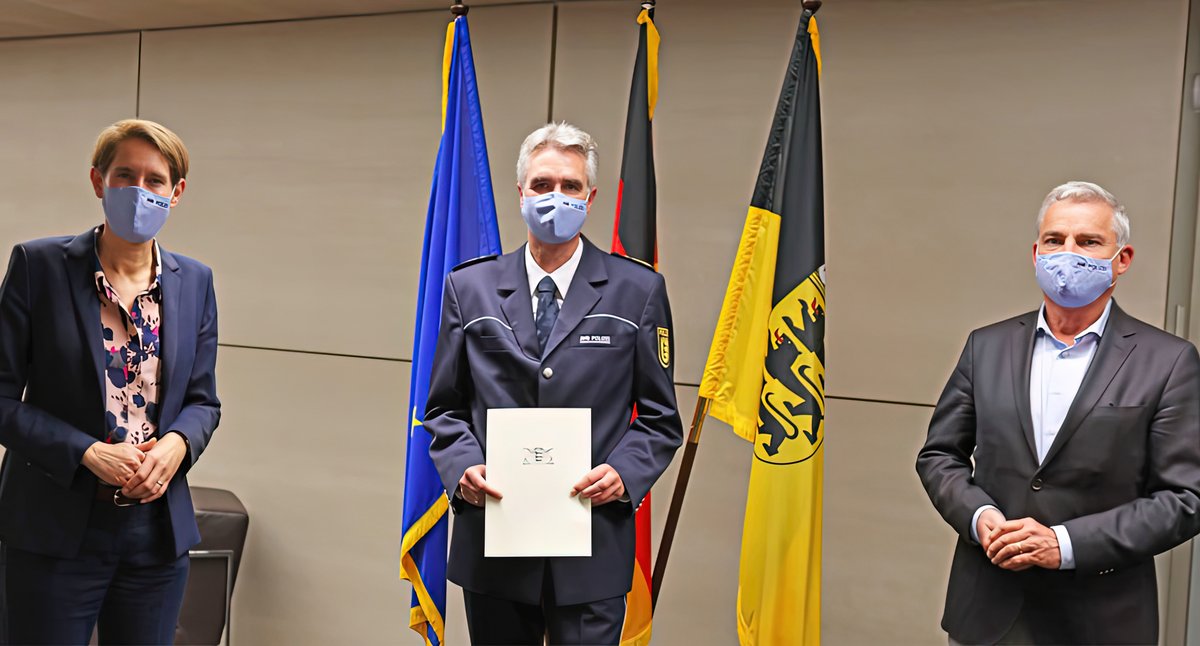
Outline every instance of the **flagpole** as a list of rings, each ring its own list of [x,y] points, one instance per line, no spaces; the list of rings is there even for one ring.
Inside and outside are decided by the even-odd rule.
[[[465,3],[453,3],[450,8],[450,12],[455,16],[464,16],[468,14],[469,8]]]
[[[708,413],[711,400],[705,397],[698,397],[690,430],[668,513],[667,519],[656,560],[652,581],[652,609],[656,607],[679,518],[699,443],[704,421]]]
[[[652,609],[656,608],[669,556],[678,524],[686,489],[690,479],[704,421],[709,411],[711,400],[700,395],[697,401],[687,443],[685,449],[669,509],[665,527],[656,560],[652,580]],[[805,16],[810,17],[818,11],[823,4],[822,0],[804,0],[802,4]]]

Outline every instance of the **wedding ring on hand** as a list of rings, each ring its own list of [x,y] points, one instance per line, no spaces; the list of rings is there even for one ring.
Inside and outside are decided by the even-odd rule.
[[[156,484],[160,487],[164,485],[164,482],[162,481],[156,481]]]

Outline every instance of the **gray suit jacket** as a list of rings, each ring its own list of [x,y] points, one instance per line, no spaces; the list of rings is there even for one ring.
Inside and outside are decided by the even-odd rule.
[[[1200,533],[1200,358],[1194,345],[1128,316],[1114,303],[1104,335],[1062,426],[1041,465],[1037,463],[1029,396],[1029,380],[1037,311],[973,331],[938,402],[915,467],[934,506],[959,535],[951,571],[942,626],[955,640],[966,643],[993,642],[1005,634],[1026,604],[1036,632],[1055,635],[1054,642],[1098,644],[1156,643],[1158,624],[1154,557]],[[1064,524],[1071,537],[1076,563],[1075,571],[1051,571],[1039,568],[1013,573],[994,566],[970,536],[973,513],[987,503],[997,506],[1010,520],[1029,516],[1048,526]]]

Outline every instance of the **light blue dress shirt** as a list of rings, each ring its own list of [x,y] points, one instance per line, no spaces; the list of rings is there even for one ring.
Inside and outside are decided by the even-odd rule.
[[[1043,461],[1059,432],[1071,405],[1075,398],[1105,329],[1113,305],[1110,298],[1100,318],[1074,337],[1074,343],[1069,345],[1054,337],[1045,318],[1044,303],[1039,313],[1031,363],[1030,390],[1031,415],[1038,463]],[[1060,550],[1060,569],[1074,569],[1075,563],[1071,539],[1064,525],[1050,527],[1056,534]],[[987,505],[978,509],[972,518],[971,537],[978,542],[977,527],[978,518],[984,510],[996,507]]]

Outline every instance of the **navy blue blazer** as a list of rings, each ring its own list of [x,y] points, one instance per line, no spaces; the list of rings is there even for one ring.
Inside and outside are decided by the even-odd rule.
[[[82,544],[98,480],[81,462],[86,449],[105,435],[104,354],[101,338],[100,304],[94,280],[94,229],[78,236],[41,239],[15,245],[0,293],[0,443],[7,449],[0,472],[0,540],[17,549],[62,558],[76,557]],[[176,555],[181,555],[200,540],[185,474],[203,452],[220,418],[220,403],[216,395],[217,312],[211,270],[200,262],[162,250],[162,308],[159,436],[174,430],[185,435],[191,448],[163,496],[170,515]]]
[[[631,588],[636,538],[634,509],[667,467],[683,438],[673,385],[671,318],[663,277],[637,262],[604,253],[583,239],[584,251],[543,355],[539,355],[523,250],[464,264],[446,276],[442,318],[423,426],[435,437],[429,450],[450,497],[456,514],[447,575],[450,580],[471,591],[530,604],[540,603],[545,568],[549,568],[554,588],[553,605],[570,605],[622,596]],[[592,466],[608,462],[621,476],[630,502],[613,502],[592,509],[592,556],[587,558],[484,558],[483,553],[484,511],[453,496],[466,468],[485,462],[487,409],[514,407],[586,407],[592,410]],[[638,417],[630,422],[635,403]]]

